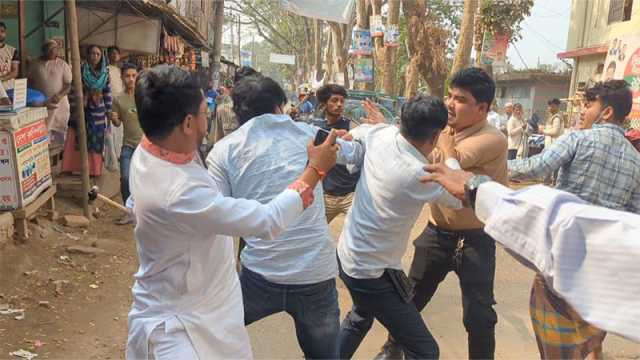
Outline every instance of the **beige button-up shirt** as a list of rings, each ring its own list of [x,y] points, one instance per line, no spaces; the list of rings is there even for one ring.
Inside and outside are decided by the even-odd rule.
[[[459,162],[462,169],[477,174],[488,175],[501,184],[507,184],[507,140],[503,133],[484,120],[459,132],[449,127],[445,128],[441,134],[433,154],[433,162],[442,162],[448,158],[455,158]],[[431,222],[444,229],[449,230],[481,229],[484,225],[475,215],[473,209],[465,208],[458,210],[447,208],[432,202],[431,206]]]

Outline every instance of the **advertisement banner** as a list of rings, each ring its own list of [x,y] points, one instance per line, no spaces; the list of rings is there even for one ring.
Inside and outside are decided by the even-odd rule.
[[[640,129],[640,34],[632,34],[613,39],[609,44],[602,80],[623,79],[628,83],[632,91],[633,97],[633,103],[631,112],[629,116],[632,128]]]
[[[252,52],[243,50],[240,51],[241,56],[241,60],[240,65],[243,66],[252,66]]]
[[[384,34],[384,46],[387,47],[395,47],[399,46],[399,43],[400,33],[397,25],[390,25],[386,27]]]
[[[374,78],[373,77],[373,70],[374,72],[373,63],[373,59],[369,57],[360,57],[355,60],[354,80],[357,82],[373,82]]]
[[[355,55],[372,55],[372,39],[370,30],[354,28],[352,32],[352,42],[350,50],[350,54]]]
[[[502,63],[506,61],[506,55],[508,46],[509,36],[504,34],[496,33],[492,34],[487,32],[485,32],[483,39],[482,51],[481,60],[483,64],[487,65],[491,65],[495,63]]]
[[[295,65],[295,56],[293,55],[280,54],[274,53],[270,53],[270,62],[273,63],[278,64]]]
[[[370,17],[370,26],[371,36],[374,37],[380,37],[384,36],[384,26],[383,22],[382,17],[381,15],[373,15],[371,16]]]

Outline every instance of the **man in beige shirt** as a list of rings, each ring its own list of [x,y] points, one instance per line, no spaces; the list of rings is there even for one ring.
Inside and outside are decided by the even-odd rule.
[[[493,308],[495,303],[493,289],[495,269],[495,242],[482,230],[483,225],[470,208],[454,210],[431,203],[431,218],[426,230],[414,241],[415,251],[409,275],[415,284],[415,295],[413,301],[419,311],[424,308],[448,273],[454,271],[459,278],[463,301],[463,322],[468,333],[468,354],[470,359],[493,359],[495,349],[495,336],[494,329],[497,322],[497,315]],[[487,115],[495,94],[495,83],[485,71],[477,68],[469,68],[456,73],[451,80],[447,105],[449,113],[448,126],[441,134],[432,161],[438,163],[450,157],[456,158],[464,170],[478,174],[488,175],[500,183],[507,184],[507,140],[500,130],[488,124]],[[391,338],[383,348],[380,358],[396,358],[401,351]]]
[[[550,117],[545,123],[544,127],[539,126],[539,130],[541,134],[545,135],[545,148],[550,147],[556,139],[562,135],[564,131],[563,120],[559,112],[559,108],[561,103],[559,99],[555,98],[548,101],[548,109]]]

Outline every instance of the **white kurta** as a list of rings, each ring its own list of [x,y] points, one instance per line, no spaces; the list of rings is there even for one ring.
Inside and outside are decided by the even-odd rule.
[[[479,219],[485,223],[485,231],[498,242],[517,255],[523,263],[539,272],[554,291],[570,304],[585,321],[601,329],[624,336],[640,343],[640,301],[638,297],[640,286],[640,244],[638,237],[640,233],[640,215],[592,205],[569,193],[539,185],[513,191],[495,182],[481,184],[478,190],[475,210]]]
[[[134,154],[131,164],[130,182],[136,226],[134,230],[140,264],[133,287],[133,305],[128,317],[129,333],[126,358],[131,359],[149,359],[149,337],[157,327],[169,334],[175,333],[176,348],[191,346],[200,359],[247,359],[252,357],[248,335],[245,329],[241,290],[236,272],[233,242],[231,236],[258,236],[265,239],[272,239],[279,234],[300,215],[303,209],[299,193],[287,189],[266,205],[255,201],[223,197],[202,165],[196,160],[183,164],[175,163],[140,145]]]
[[[507,129],[508,149],[511,150],[518,149],[518,156],[524,152],[525,135],[525,129],[523,129],[523,125],[525,124],[524,120],[518,118],[513,115],[508,121],[507,125]]]

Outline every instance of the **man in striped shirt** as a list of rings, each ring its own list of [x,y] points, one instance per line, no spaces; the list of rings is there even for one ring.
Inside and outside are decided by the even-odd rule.
[[[593,204],[617,210],[640,213],[640,155],[625,137],[622,124],[632,107],[632,94],[624,80],[611,80],[596,85],[586,91],[585,111],[580,115],[582,124],[594,124],[592,128],[570,133],[557,139],[550,147],[540,154],[527,159],[509,161],[508,165],[511,176],[519,178],[537,178],[550,175],[559,169],[556,188],[572,193]],[[601,359],[605,332],[586,323],[568,303],[553,293],[539,274],[533,284],[530,309],[534,330],[542,358],[585,358],[589,353]]]

